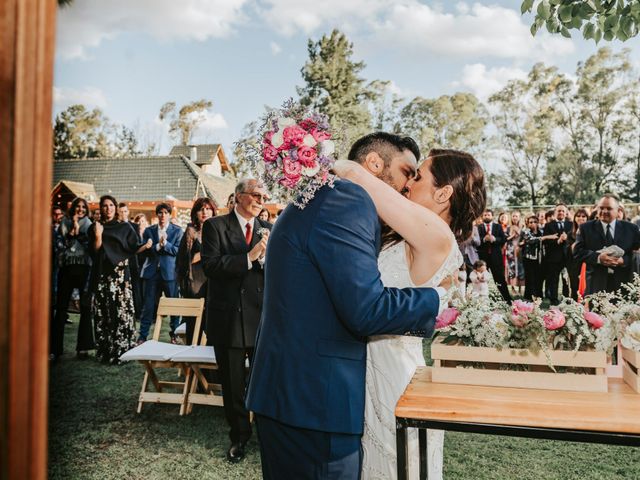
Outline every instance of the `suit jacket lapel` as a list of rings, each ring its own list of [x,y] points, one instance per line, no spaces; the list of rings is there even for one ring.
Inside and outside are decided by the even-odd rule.
[[[245,234],[241,228],[236,216],[232,210],[227,216],[227,231],[226,233],[229,240],[238,252],[248,252],[249,250],[248,246],[246,245]]]
[[[614,234],[614,244],[619,245],[621,244],[621,235],[623,234],[621,226],[621,221],[616,221],[616,222]]]

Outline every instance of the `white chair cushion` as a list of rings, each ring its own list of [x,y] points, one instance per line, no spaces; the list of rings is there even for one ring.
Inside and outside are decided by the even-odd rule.
[[[216,362],[214,348],[211,346],[190,346],[184,350],[172,356],[171,361],[179,362],[200,363],[208,363],[215,364]]]
[[[182,323],[176,328],[174,333],[177,335],[186,335],[187,329],[186,323]]]
[[[153,340],[149,340],[123,354],[119,359],[123,361],[145,360],[154,361],[167,361],[173,356],[190,347],[187,346],[170,344]]]

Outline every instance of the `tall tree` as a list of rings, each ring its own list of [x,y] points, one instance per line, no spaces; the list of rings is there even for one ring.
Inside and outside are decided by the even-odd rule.
[[[444,95],[434,99],[426,99],[422,97],[417,97],[410,101],[400,112],[400,130],[404,133],[413,137],[425,153],[431,148],[450,148],[462,150],[478,155],[485,144],[485,131],[490,119],[485,107],[472,93],[457,93],[451,96]]]
[[[325,35],[317,41],[308,40],[308,59],[301,71],[305,84],[297,89],[302,104],[310,106],[328,116],[337,142],[337,155],[345,154],[352,142],[358,137],[370,130],[371,116],[366,103],[368,93],[365,84],[365,80],[359,76],[365,66],[363,62],[352,61],[353,45],[343,33],[334,29],[330,35]]]
[[[640,27],[640,0],[524,0],[521,4],[521,10],[523,14],[535,11],[534,20],[530,30],[534,36],[543,25],[551,33],[559,33],[566,37],[571,37],[571,30],[581,31],[584,39],[592,39],[597,43],[603,38],[608,41],[615,39],[624,41],[637,35]]]
[[[399,127],[398,123],[401,104],[403,103],[403,99],[398,93],[394,92],[392,81],[374,80],[369,83],[366,88],[368,103],[368,107],[372,121],[372,129],[378,131],[396,131]]]
[[[501,90],[490,97],[489,103],[495,110],[493,121],[497,131],[497,139],[500,145],[498,152],[503,158],[506,170],[500,183],[507,187],[508,194],[514,198],[518,186],[512,180],[516,179],[527,187],[527,197],[518,196],[518,202],[525,200],[533,206],[539,204],[546,159],[554,150],[553,130],[556,125],[558,116],[553,106],[554,95],[563,78],[554,67],[548,67],[539,62],[532,68],[526,80],[512,80]]]
[[[89,110],[83,105],[78,104],[70,106],[56,116],[54,124],[54,159],[71,158],[82,158],[106,156],[111,155],[110,138],[113,133],[113,126],[99,108]]]
[[[182,145],[188,145],[197,127],[205,121],[205,112],[213,106],[212,102],[205,99],[201,99],[184,105],[177,111],[175,102],[167,102],[161,107],[158,118],[162,121],[169,120],[169,134]]]
[[[575,82],[565,78],[559,86],[556,105],[560,115],[559,124],[568,141],[557,157],[558,167],[552,170],[562,178],[566,197],[580,203],[590,203],[607,190],[616,190],[624,171],[625,156],[628,152],[627,141],[634,128],[634,122],[625,106],[628,100],[629,92],[634,90],[635,79],[631,76],[632,70],[628,50],[615,54],[608,48],[602,48],[584,62],[578,64]]]
[[[260,141],[258,137],[258,122],[254,121],[245,125],[238,140],[234,145],[233,156],[234,158],[232,166],[235,173],[239,178],[246,177],[259,176],[263,173],[259,170],[260,166],[253,164],[249,157],[252,150],[254,152],[260,148]]]

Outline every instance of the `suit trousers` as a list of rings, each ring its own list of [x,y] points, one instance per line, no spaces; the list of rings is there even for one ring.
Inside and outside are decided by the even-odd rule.
[[[264,480],[294,479],[299,480],[359,480],[362,460],[361,443],[361,435],[324,432],[293,427],[264,416],[256,415],[256,426],[260,444],[262,471]]]
[[[507,284],[505,278],[505,269],[502,261],[487,261],[487,265],[501,295],[506,302],[511,303],[512,299],[508,289]]]
[[[543,296],[542,288],[543,278],[542,267],[538,260],[534,260],[525,258],[523,261],[525,276],[525,285],[524,298],[531,301],[533,297],[542,298]]]
[[[232,443],[246,442],[251,437],[252,431],[249,417],[249,413],[245,407],[244,399],[248,374],[245,363],[248,356],[250,364],[254,353],[254,348],[241,348],[214,346],[219,378],[222,388],[225,416],[230,429],[229,436]]]
[[[50,336],[50,353],[58,356],[63,354],[64,327],[67,317],[67,308],[73,291],[76,287],[80,293],[80,320],[77,340],[76,351],[87,351],[95,348],[94,337],[90,307],[90,295],[87,289],[87,284],[91,267],[87,265],[70,265],[59,268],[55,314],[52,321]]]
[[[545,277],[547,294],[552,304],[558,304],[558,292],[561,273],[565,265],[563,262],[544,262],[544,268],[546,273]],[[569,296],[569,289],[565,279],[563,277],[562,282],[562,294],[565,296]]]
[[[155,322],[159,300],[162,293],[169,298],[178,298],[178,288],[176,280],[166,281],[158,277],[151,279],[143,279],[143,288],[144,302],[140,322],[140,331],[139,338],[143,340],[147,339],[151,325]],[[180,316],[171,316],[170,325],[171,336],[180,323]]]

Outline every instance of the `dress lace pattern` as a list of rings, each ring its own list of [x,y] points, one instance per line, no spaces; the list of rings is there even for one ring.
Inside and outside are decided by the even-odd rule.
[[[370,337],[367,347],[367,359],[364,433],[362,439],[363,455],[362,479],[396,479],[395,405],[414,374],[416,367],[425,365],[423,353],[423,339],[416,337],[389,335]],[[453,235],[451,239],[451,250],[445,261],[432,278],[423,285],[413,285],[406,259],[405,243],[401,242],[383,251],[379,258],[379,268],[384,286],[401,288],[412,287],[431,287],[439,285],[447,276],[456,275],[463,259]],[[430,479],[442,479],[443,448],[444,432],[437,430],[428,430],[427,437]],[[418,467],[419,461],[417,432],[412,430],[408,434],[410,479],[418,478]]]

